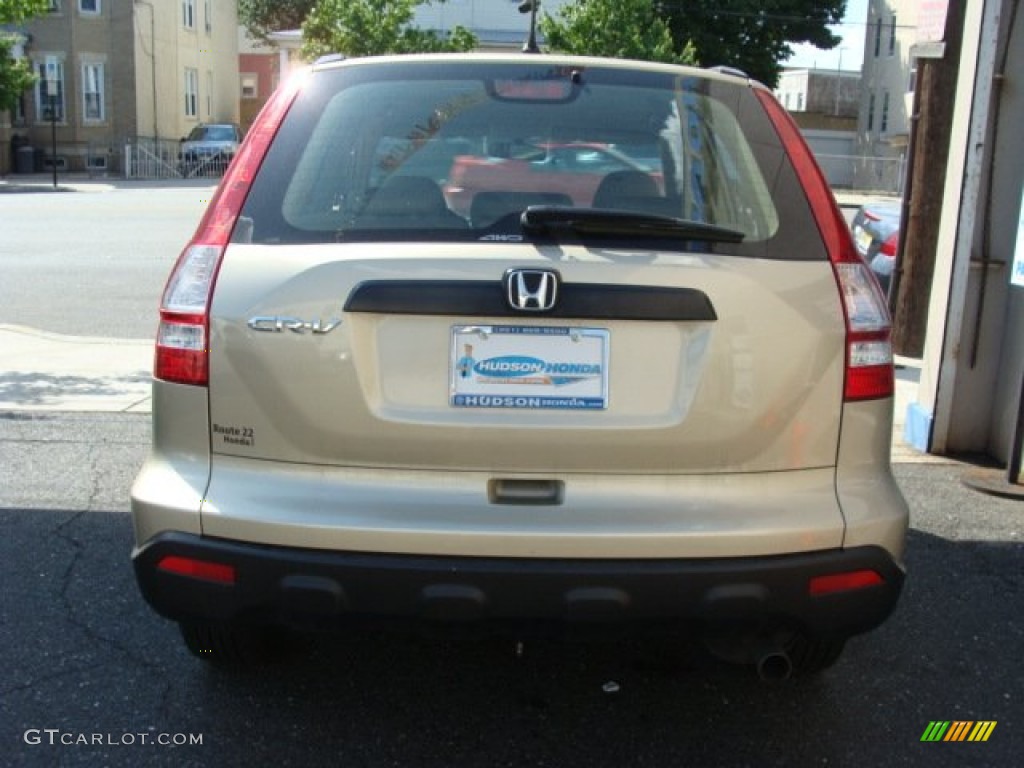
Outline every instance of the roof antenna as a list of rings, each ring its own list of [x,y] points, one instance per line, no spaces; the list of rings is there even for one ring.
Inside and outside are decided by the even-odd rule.
[[[530,23],[529,36],[522,49],[523,53],[539,53],[541,52],[537,44],[536,37],[536,18],[537,10],[540,5],[540,0],[524,0],[518,7],[519,13],[530,13]]]

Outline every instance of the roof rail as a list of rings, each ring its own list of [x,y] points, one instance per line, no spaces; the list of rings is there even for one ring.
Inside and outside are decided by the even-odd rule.
[[[723,65],[718,65],[705,68],[710,71],[742,78],[750,80],[750,76],[745,72],[737,68]]]
[[[341,53],[331,53],[320,56],[314,63],[314,66],[319,65],[338,62],[346,60],[347,56]]]

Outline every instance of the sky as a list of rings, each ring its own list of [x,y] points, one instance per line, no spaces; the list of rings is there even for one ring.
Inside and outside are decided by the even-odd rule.
[[[862,67],[868,11],[868,0],[847,0],[847,7],[842,24],[831,27],[833,32],[843,38],[836,48],[827,51],[819,49],[811,45],[793,45],[794,55],[784,63],[785,66],[801,68],[839,69],[841,52],[841,69],[858,72]]]

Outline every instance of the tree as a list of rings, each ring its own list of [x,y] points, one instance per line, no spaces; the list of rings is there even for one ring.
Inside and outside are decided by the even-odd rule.
[[[657,14],[652,0],[587,0],[562,7],[557,18],[546,14],[540,19],[540,27],[549,49],[567,53],[658,61],[672,63],[695,63],[694,51],[686,41],[678,49],[667,23]]]
[[[266,39],[269,32],[299,29],[315,5],[317,0],[238,0],[238,20],[252,36],[258,39]]]
[[[12,34],[0,29],[0,110],[9,110],[14,108],[18,99],[36,80],[28,61],[23,59],[15,60],[12,55],[13,48],[17,38]],[[0,25],[20,23],[34,16],[41,15],[49,8],[47,0],[0,0]]]
[[[460,25],[447,35],[443,36],[431,30],[418,29],[412,25],[415,7],[424,3],[424,0],[320,0],[309,14],[302,28],[304,40],[303,54],[311,59],[329,53],[342,53],[348,56],[362,56],[382,54],[473,50],[477,44],[477,37]]]
[[[740,69],[772,88],[777,84],[782,62],[793,53],[789,43],[809,43],[823,49],[831,49],[841,41],[827,26],[841,22],[846,6],[846,0],[659,0],[660,14],[665,17],[677,47],[682,43],[692,43],[697,61],[703,66],[725,65]]]

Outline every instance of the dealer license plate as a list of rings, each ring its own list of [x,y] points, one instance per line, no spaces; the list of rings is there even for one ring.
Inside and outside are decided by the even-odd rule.
[[[495,326],[456,326],[452,328],[450,403],[453,407],[478,408],[599,410],[608,408],[608,365],[610,332],[605,329],[569,327]]]

